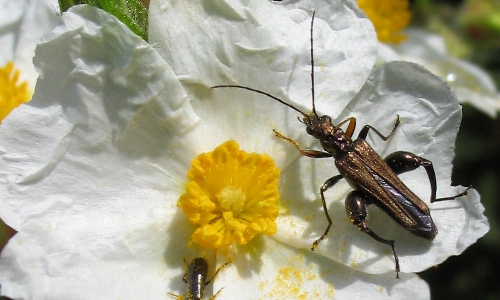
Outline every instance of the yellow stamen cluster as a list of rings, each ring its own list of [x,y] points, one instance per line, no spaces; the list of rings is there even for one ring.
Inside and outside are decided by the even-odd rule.
[[[404,29],[408,25],[411,18],[411,14],[408,9],[409,5],[408,0],[357,0],[358,5],[372,22],[376,30],[379,41],[384,42],[400,43],[408,38],[404,35],[400,34],[400,31]]]
[[[238,145],[233,139],[220,145],[212,152],[201,154],[192,161],[192,167],[188,172],[187,176],[189,180],[186,192],[178,199],[178,206],[182,208],[191,223],[199,226],[192,235],[193,241],[206,248],[221,248],[235,243],[240,244],[245,244],[252,240],[254,236],[260,233],[271,235],[276,232],[275,220],[278,215],[279,209],[277,205],[279,198],[278,184],[280,172],[270,157],[264,154],[250,153],[240,150]]]
[[[4,67],[0,68],[0,122],[15,108],[21,104],[30,100],[31,94],[28,88],[28,84],[26,81],[19,83],[20,72],[14,68],[13,62],[9,61]]]

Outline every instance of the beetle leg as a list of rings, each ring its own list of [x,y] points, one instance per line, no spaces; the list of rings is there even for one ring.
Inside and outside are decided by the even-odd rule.
[[[219,293],[225,288],[223,287],[216,292],[218,293],[216,293],[210,297],[209,296],[209,300],[214,300]]]
[[[394,126],[391,132],[386,136],[385,136],[382,134],[380,132],[370,125],[365,125],[360,132],[358,136],[358,138],[365,140],[370,129],[374,131],[383,141],[386,141],[392,136],[396,129],[399,125],[401,121],[401,120],[398,114],[397,117],[397,118]]]
[[[322,186],[320,189],[320,194],[325,215],[328,221],[328,225],[326,229],[320,238],[319,238],[314,242],[312,247],[311,250],[314,251],[317,246],[327,235],[329,231],[332,224],[331,218],[330,218],[327,207],[324,195],[324,192],[330,188],[334,185],[341,179],[343,178],[342,175],[338,175],[328,179]]]
[[[396,266],[397,278],[399,278],[399,274],[400,270],[399,261],[395,248],[394,244],[394,240],[387,240],[382,238],[375,233],[370,229],[366,223],[367,211],[367,207],[371,202],[362,192],[358,191],[353,191],[348,194],[345,202],[346,212],[349,218],[352,222],[355,225],[362,231],[366,233],[371,237],[377,241],[384,244],[391,246],[393,253],[395,261]]]
[[[430,203],[436,201],[436,189],[437,191],[436,177],[432,162],[424,158],[418,156],[412,153],[404,151],[398,151],[388,155],[384,160],[388,165],[396,174],[400,174],[414,170],[420,166],[424,167],[427,173],[430,182],[431,190]]]
[[[205,282],[205,286],[209,284],[215,277],[221,269],[231,262],[230,260],[229,260],[217,269],[213,275],[211,279]],[[223,287],[216,292],[216,293],[210,297],[209,296],[209,300],[214,300],[219,293],[225,288]]]
[[[229,260],[217,269],[211,278],[211,279],[205,282],[205,285],[207,285],[212,281],[222,268],[223,268],[232,261]],[[220,293],[220,290],[219,291]]]
[[[181,295],[179,295],[169,292],[167,292],[169,295],[177,299],[183,299]]]
[[[274,129],[273,130],[273,131],[277,137],[287,141],[293,144],[298,150],[302,156],[305,156],[313,158],[324,158],[333,157],[330,153],[322,151],[307,149],[302,149],[299,145],[297,141],[293,140],[290,138],[285,136],[278,131]]]
[[[463,192],[454,196],[440,198],[436,198],[436,189],[437,191],[436,177],[434,169],[432,162],[422,157],[420,157],[412,153],[404,151],[397,151],[387,156],[384,160],[393,171],[397,174],[401,174],[410,171],[414,170],[420,166],[424,167],[427,173],[430,182],[431,188],[431,194],[430,201],[431,203],[439,201],[452,200],[462,196],[467,195],[468,190],[473,187],[470,186]]]
[[[438,198],[433,201],[434,202],[442,201],[453,200],[459,197],[463,196],[468,195],[468,191],[473,188],[471,184],[470,186],[466,188],[466,190],[454,196]]]
[[[349,122],[348,126],[345,132],[346,136],[347,136],[350,138],[351,138],[356,126],[356,118],[352,117],[351,117],[347,119],[338,124],[337,127],[340,127],[347,122]]]
[[[187,277],[188,273],[186,272],[183,277],[183,281],[187,284]],[[190,268],[189,267],[189,264],[184,257],[183,260],[186,265],[186,269]]]

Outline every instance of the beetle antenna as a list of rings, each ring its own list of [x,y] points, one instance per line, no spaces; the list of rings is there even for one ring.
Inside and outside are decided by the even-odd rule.
[[[315,109],[315,104],[314,79],[314,67],[313,48],[313,25],[315,14],[315,10],[314,10],[312,15],[311,24],[311,28],[310,30],[311,34],[310,38],[311,50],[310,49],[311,55],[311,81],[312,85],[311,89],[312,95],[312,111],[318,118],[318,116]]]
[[[217,88],[238,88],[247,90],[261,94],[271,98],[281,103],[298,112],[304,116],[308,121],[310,118],[309,116],[297,108],[290,104],[272,95],[262,91],[248,87],[244,86],[236,85],[218,85],[216,86],[211,87],[212,89]]]

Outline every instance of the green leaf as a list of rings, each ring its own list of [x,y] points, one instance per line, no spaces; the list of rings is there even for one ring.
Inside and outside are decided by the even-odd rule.
[[[101,9],[115,16],[127,26],[133,32],[147,41],[148,23],[148,9],[144,3],[140,0],[59,0],[59,6],[63,12],[68,10],[71,6],[81,4],[87,4]]]

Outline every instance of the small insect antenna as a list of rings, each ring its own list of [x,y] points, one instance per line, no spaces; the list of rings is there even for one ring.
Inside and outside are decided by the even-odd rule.
[[[314,84],[315,86],[314,79],[314,67],[313,48],[313,25],[315,14],[315,10],[314,10],[312,15],[310,33],[310,45],[311,69],[311,81],[312,87],[311,85],[312,99],[312,111],[317,118],[318,116],[315,109],[315,99]]]
[[[216,85],[218,86],[213,86],[212,89],[217,88],[238,88],[247,90],[264,95],[277,101],[282,104],[283,104],[292,109],[300,113],[301,114],[308,120],[311,118],[306,114],[297,108],[290,104],[272,95],[262,91],[248,87],[244,86],[236,85]]]

